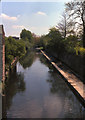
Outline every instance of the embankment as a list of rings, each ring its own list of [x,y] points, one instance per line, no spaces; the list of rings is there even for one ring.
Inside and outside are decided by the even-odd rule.
[[[64,52],[63,54],[57,55],[57,53],[50,52],[50,55],[59,60],[71,69],[77,77],[79,77],[82,82],[85,83],[84,76],[84,58],[79,55],[75,55],[70,53],[66,53]],[[49,53],[47,50],[46,52],[49,54]]]
[[[78,98],[84,107],[85,107],[85,84],[84,86],[83,82],[81,82],[79,78],[74,75],[70,70],[71,69],[66,69],[68,68],[63,67],[63,64],[61,62],[62,66],[62,67],[60,67],[60,63],[56,63],[52,61],[52,60],[44,51],[40,50],[41,52],[49,61],[55,68],[62,76],[66,82],[73,91],[74,93]]]
[[[6,71],[5,75],[6,73],[6,77],[7,79],[10,71],[11,70],[12,70],[15,65],[16,65],[18,58],[15,57],[11,64],[6,66]]]

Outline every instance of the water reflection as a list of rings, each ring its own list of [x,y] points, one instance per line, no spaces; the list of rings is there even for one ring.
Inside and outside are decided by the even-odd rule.
[[[49,72],[53,71],[55,69],[53,67],[49,62],[43,55],[39,55],[40,59],[40,61],[41,63],[46,65],[48,67],[50,71]]]
[[[17,73],[16,66],[15,66],[13,70],[13,71],[10,72],[9,77],[6,82],[5,91],[5,96],[3,96],[3,116],[6,117],[6,111],[9,110],[12,104],[13,98],[17,93],[24,92],[26,88],[25,87],[24,76],[25,75],[21,73]]]
[[[83,117],[85,113],[85,112],[81,104],[79,104],[79,100],[78,102],[75,96],[72,91],[71,91],[67,85],[64,84],[66,84],[62,79],[61,81],[61,76],[57,74],[56,76],[56,72],[52,72],[51,70],[50,74],[50,78],[52,78],[46,81],[49,82],[50,86],[50,90],[52,94],[56,94],[56,92],[58,96],[62,98],[61,101],[63,102],[61,102],[63,107],[62,107],[64,110],[64,115],[67,119],[69,117],[73,118],[71,117],[77,117],[75,116],[79,117],[82,117],[83,119]]]
[[[39,55],[33,52],[30,53],[21,60],[17,64],[17,68],[19,69],[15,69],[10,75],[10,77],[6,85],[6,104],[4,104],[6,109],[4,113],[5,114],[7,115],[7,118],[83,118],[84,112],[85,109],[83,107],[69,88],[62,78],[56,71],[48,61],[41,55]]]
[[[31,66],[36,58],[35,53],[36,52],[29,52],[31,53],[27,53],[22,59],[20,59],[19,63],[20,61],[20,63],[23,67],[25,70],[27,67],[31,67]]]

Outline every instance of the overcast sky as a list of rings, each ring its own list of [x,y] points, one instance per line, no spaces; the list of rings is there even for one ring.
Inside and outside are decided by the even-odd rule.
[[[51,2],[53,1],[49,2],[18,2],[22,0],[16,0],[18,1],[17,2],[8,2],[10,1],[8,0],[1,0],[6,2],[1,2],[0,5],[0,24],[4,24],[4,28],[5,30],[6,36],[19,36],[22,29],[25,28],[31,31],[31,32],[36,34],[39,35],[47,34],[49,30],[49,28],[50,28],[57,25],[58,22],[60,21],[62,13],[64,12],[65,4],[65,2],[67,2],[70,0],[56,0],[56,2]],[[10,0],[13,1],[15,0]],[[34,1],[36,0],[34,0],[32,0]],[[40,0],[37,0],[38,1]]]

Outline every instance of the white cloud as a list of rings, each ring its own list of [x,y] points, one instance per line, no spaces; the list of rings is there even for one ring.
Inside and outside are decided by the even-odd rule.
[[[21,25],[22,26],[18,25],[13,25],[12,28],[16,29],[21,28],[25,28],[25,26]]]
[[[39,11],[38,10],[37,14],[40,15],[46,16],[46,13]]]
[[[17,19],[17,17],[11,17],[3,13],[1,13],[0,17],[3,19],[7,20],[16,21]]]
[[[28,29],[29,30],[37,35],[41,35],[46,34],[49,32],[49,27],[43,27],[45,26],[41,27],[43,26],[39,27],[40,26],[36,27],[29,26]]]
[[[21,16],[22,15],[17,15],[17,18],[20,18]]]

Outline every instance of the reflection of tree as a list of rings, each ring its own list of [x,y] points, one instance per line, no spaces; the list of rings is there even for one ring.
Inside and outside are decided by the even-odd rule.
[[[22,59],[19,60],[21,61],[19,61],[21,65],[22,65],[25,70],[26,68],[31,66],[33,62],[35,57],[35,53],[33,52],[29,52],[31,53],[27,53]]]
[[[44,64],[48,67],[49,67],[50,71],[49,72],[52,70],[54,70],[54,69],[48,60],[42,55],[40,55],[40,62]]]
[[[50,75],[50,79],[46,81],[49,82],[51,85],[51,89],[50,87],[51,93],[61,93],[63,96],[63,94],[66,95],[69,90],[67,86],[66,88],[66,85],[64,81],[61,77],[57,72],[58,71],[49,71]]]
[[[49,62],[45,57],[41,56],[40,59],[41,63],[44,63],[48,68],[49,66],[49,71],[50,75],[49,73],[50,76],[49,77],[50,79],[46,81],[50,83],[52,87],[50,88],[51,92],[51,93],[55,93],[62,90],[63,92],[63,90],[66,91],[67,91],[65,85],[64,81],[62,80],[61,79],[61,78],[57,72],[57,71]],[[58,80],[57,81],[57,79],[58,79]],[[59,81],[59,79],[60,79],[60,80]]]
[[[23,74],[19,73],[19,75],[16,71],[12,71],[10,74],[9,79],[7,81],[5,88],[5,96],[3,97],[4,101],[3,102],[3,106],[5,106],[3,109],[3,115],[6,111],[4,110],[8,110],[10,107],[12,103],[12,98],[13,100],[14,95],[16,95],[16,93],[20,92],[24,92],[25,90],[25,85],[24,78]]]
[[[46,81],[50,83],[52,87],[50,89],[51,90],[51,93],[56,93],[56,92],[60,91],[61,93],[63,93],[63,90],[65,95],[65,92],[69,91],[66,89],[65,82],[63,80],[61,80],[61,78],[57,72],[57,70],[49,63],[49,61],[45,58],[42,56],[40,58],[41,63],[44,63],[47,67],[49,67],[49,72],[50,74],[49,74],[50,76],[49,77],[50,79]],[[61,91],[62,91],[62,92]]]
[[[16,67],[12,70],[11,71],[11,72],[9,76],[9,78],[6,83],[5,92],[6,95],[3,97],[3,116],[5,119],[6,115],[6,111],[9,110],[9,109],[12,104],[13,97],[17,94],[15,93],[24,92],[25,91],[25,87],[24,76],[22,73],[17,73],[16,71]],[[22,59],[20,59],[19,63],[20,61],[20,63],[23,67],[24,68],[30,67],[35,59],[36,59],[35,52],[29,52],[31,53],[27,53]]]
[[[84,114],[83,109],[83,108],[80,103],[72,92],[66,84],[60,75],[55,71],[56,72],[52,71],[50,73],[50,77],[48,78],[51,78],[47,80],[48,83],[49,81],[50,87],[51,85],[50,90],[52,94],[56,94],[60,96],[61,97],[62,97],[63,104],[63,108],[66,110],[67,108],[67,110],[71,110],[75,112],[70,113],[72,112],[68,111],[65,113],[65,117],[68,117],[66,118],[71,117],[75,117],[77,113],[78,117],[83,117]]]

